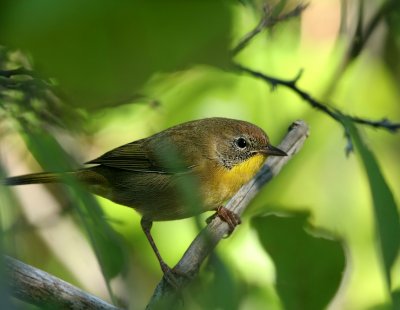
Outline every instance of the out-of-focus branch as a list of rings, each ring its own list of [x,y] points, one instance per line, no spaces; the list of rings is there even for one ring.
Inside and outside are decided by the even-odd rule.
[[[300,16],[303,11],[307,8],[308,4],[309,3],[303,4],[298,5],[292,10],[282,15],[275,17],[273,15],[273,10],[270,9],[269,6],[265,5],[263,10],[263,14],[261,19],[255,28],[242,37],[238,44],[231,50],[232,55],[236,55],[238,53],[247,46],[254,37],[265,29],[270,28],[280,22],[285,21],[291,18]]]
[[[235,68],[240,72],[243,72],[260,79],[271,85],[274,90],[278,86],[284,86],[290,89],[300,96],[304,100],[310,104],[310,106],[326,114],[333,119],[341,124],[344,130],[347,141],[346,152],[348,155],[353,149],[353,144],[345,120],[349,120],[355,123],[364,125],[380,129],[385,129],[391,132],[397,132],[400,128],[400,123],[393,122],[385,118],[381,120],[371,120],[346,114],[337,109],[322,103],[315,99],[308,93],[297,86],[297,83],[301,76],[302,70],[294,79],[288,80],[279,79],[251,69],[238,64],[234,64]]]
[[[302,71],[293,79],[286,80],[273,77],[238,64],[233,63],[234,68],[240,72],[244,72],[262,80],[271,85],[273,90],[280,85],[289,88],[306,101],[314,108],[324,113],[342,125],[347,140],[346,151],[348,155],[353,149],[353,144],[345,120],[349,120],[355,123],[379,129],[385,129],[391,132],[397,132],[400,128],[400,123],[393,122],[385,118],[378,120],[372,120],[355,116],[348,115],[337,109],[320,102],[314,98],[307,92],[298,87],[297,83],[301,76]],[[378,24],[396,4],[396,0],[388,0],[382,4],[368,23],[364,32],[362,29],[362,18],[363,10],[360,6],[358,24],[358,30],[352,42],[345,60],[346,65],[359,54]],[[270,10],[265,6],[263,16],[259,23],[254,29],[244,36],[232,51],[232,54],[235,55],[249,44],[251,40],[265,28],[271,27],[277,23],[299,15],[307,8],[308,4],[300,4],[291,11],[279,17],[273,18]],[[346,1],[342,1],[342,6],[346,5]],[[329,89],[326,93],[330,93]]]
[[[362,2],[360,4],[360,10],[359,15],[360,25],[358,26],[360,29],[356,34],[357,37],[353,38],[352,43],[349,49],[349,53],[348,62],[352,60],[358,56],[373,33],[376,28],[383,19],[397,4],[397,0],[388,0],[383,2],[379,8],[372,17],[367,24],[364,31],[362,28],[362,17],[364,13]]]
[[[23,263],[5,255],[3,259],[10,289],[13,296],[28,303],[36,305],[40,307],[46,307],[46,309],[92,309],[115,310],[120,309],[94,296],[79,289],[68,283],[45,272]]]
[[[332,75],[331,80],[326,89],[323,97],[329,97],[336,87],[338,81],[343,75],[349,66],[362,52],[378,25],[399,5],[397,0],[387,0],[382,2],[382,3],[376,11],[364,26],[364,16],[365,12],[363,2],[359,1],[359,7],[357,11],[357,26],[354,34],[350,39],[344,53],[343,57]],[[347,1],[341,0],[341,12],[342,14],[340,30],[340,37],[344,37],[346,33],[346,29],[345,25],[347,20]]]
[[[227,204],[225,207],[239,215],[241,215],[263,186],[279,173],[281,169],[302,147],[308,135],[308,125],[303,121],[296,121],[290,126],[289,131],[279,146],[284,151],[289,155],[285,157],[270,157],[266,162],[260,171],[250,182],[243,186]],[[215,217],[206,228],[203,229],[191,244],[179,262],[173,269],[176,275],[176,281],[179,287],[185,287],[196,275],[202,263],[213,250],[221,239],[229,233],[229,227],[227,223],[223,221],[218,217]],[[161,305],[167,309],[171,308],[179,297],[165,278],[163,278],[156,288],[152,297],[146,309],[159,309]]]

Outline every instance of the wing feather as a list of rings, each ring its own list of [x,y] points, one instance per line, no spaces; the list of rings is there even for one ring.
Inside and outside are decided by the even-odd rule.
[[[171,174],[184,172],[188,172],[190,167],[178,170],[169,168],[166,164],[163,165],[161,160],[157,159],[152,152],[148,151],[142,140],[138,140],[116,148],[91,161],[86,162],[85,164],[96,164],[128,171],[137,172],[157,173],[162,174]]]

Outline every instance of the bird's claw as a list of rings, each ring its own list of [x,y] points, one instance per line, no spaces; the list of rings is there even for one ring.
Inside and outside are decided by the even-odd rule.
[[[209,224],[216,216],[220,217],[223,221],[227,223],[229,227],[229,231],[226,237],[229,237],[237,225],[241,224],[241,220],[239,216],[239,215],[228,209],[223,206],[219,206],[216,210],[216,213],[206,219],[206,223]]]

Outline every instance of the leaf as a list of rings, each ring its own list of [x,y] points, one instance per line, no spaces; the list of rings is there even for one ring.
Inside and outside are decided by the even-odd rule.
[[[121,238],[113,231],[108,223],[104,220],[103,213],[96,200],[75,181],[67,176],[63,176],[63,181],[70,186],[66,192],[70,193],[73,204],[83,224],[85,230],[88,235],[101,268],[108,285],[110,279],[122,271],[125,265],[125,254],[121,242]],[[21,123],[23,127],[22,135],[30,151],[43,168],[48,171],[69,171],[71,161],[56,140],[49,134],[26,127]]]
[[[274,215],[253,218],[252,223],[256,229],[261,242],[265,249],[269,254],[274,262],[277,274],[276,287],[285,309],[324,309],[334,296],[339,287],[345,266],[345,255],[344,250],[340,242],[308,234],[304,229],[309,213],[300,213],[285,217]]]
[[[238,288],[238,284],[234,279],[231,271],[215,253],[210,256],[205,272],[207,271],[212,275],[212,279],[208,281],[203,277],[202,281],[198,282],[204,282],[198,289],[198,293],[196,298],[201,309],[238,309],[242,297]]]
[[[174,72],[195,64],[205,64],[225,68],[229,61],[229,47],[231,32],[231,7],[226,1],[182,1],[178,0],[162,1],[148,1],[130,0],[126,1],[90,0],[83,1],[71,0],[54,1],[50,0],[17,2],[8,0],[0,5],[0,40],[3,45],[28,51],[32,54],[36,69],[44,76],[56,79],[64,99],[78,107],[91,108],[113,106],[143,97],[141,91],[143,86],[155,72]]]
[[[387,25],[387,33],[385,37],[384,47],[383,54],[383,58],[386,63],[386,68],[392,72],[393,76],[396,80],[398,84],[400,80],[400,65],[398,60],[398,56],[400,52],[400,1],[386,1],[382,6],[386,7],[383,12],[383,16]]]
[[[396,309],[400,309],[400,289],[396,289],[398,290],[394,290],[392,293],[393,308]]]
[[[383,261],[388,288],[390,288],[390,272],[393,264],[399,252],[400,242],[400,226],[398,210],[392,193],[385,179],[373,154],[365,145],[360,136],[356,127],[351,122],[346,122],[361,160],[367,174],[368,179],[372,196],[375,225],[377,230],[379,246]]]

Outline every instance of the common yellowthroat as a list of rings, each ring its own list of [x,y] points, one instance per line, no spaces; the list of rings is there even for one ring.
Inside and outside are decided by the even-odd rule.
[[[257,172],[269,155],[286,156],[285,152],[271,145],[268,137],[262,129],[248,122],[224,118],[208,118],[187,122],[167,129],[149,137],[120,146],[87,163],[95,165],[67,173],[85,185],[89,191],[119,204],[133,208],[142,215],[141,226],[158,259],[164,274],[170,270],[161,257],[150,233],[152,222],[181,219],[206,211],[217,210],[217,214],[230,225],[232,230],[240,221],[236,215],[221,206],[227,200],[233,196],[241,186],[248,182]],[[61,174],[44,172],[7,178],[3,184],[10,185],[62,182]],[[188,207],[179,187],[190,177],[198,183],[198,194],[201,204],[201,209]]]

